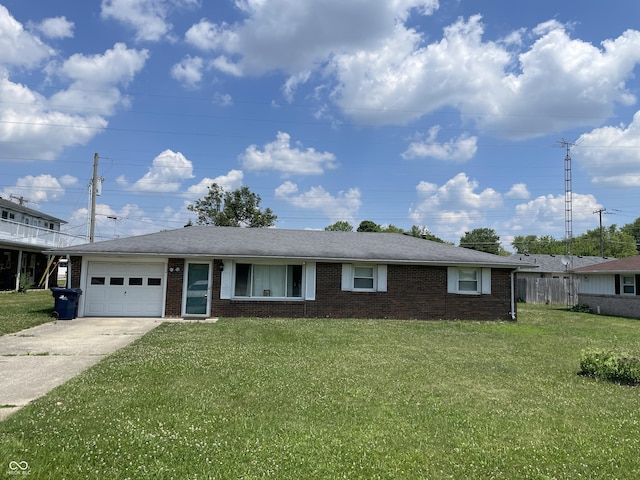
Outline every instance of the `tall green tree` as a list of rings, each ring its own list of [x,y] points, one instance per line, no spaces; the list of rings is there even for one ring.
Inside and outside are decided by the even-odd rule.
[[[349,223],[346,221],[338,221],[333,224],[326,227],[325,226],[325,231],[337,231],[352,232],[353,230],[353,226]]]
[[[494,254],[501,254],[500,238],[494,230],[489,228],[479,228],[465,233],[465,235],[461,237],[459,246],[462,247]]]
[[[380,232],[385,233],[404,233],[404,230],[392,224],[390,224],[384,227],[380,227]]]
[[[558,240],[548,235],[542,236],[529,235],[525,236],[515,236],[512,244],[517,254],[547,254],[560,255],[564,254],[566,249],[564,241]]]
[[[631,236],[634,240],[636,247],[637,251],[640,252],[640,218],[637,218],[634,222],[624,225],[621,229],[622,232]]]
[[[357,229],[358,232],[379,232],[381,231],[381,227],[377,224],[374,222],[370,220],[362,220]]]
[[[245,186],[232,191],[226,191],[214,182],[208,189],[208,194],[187,207],[191,211],[197,214],[197,225],[209,225],[258,228],[274,226],[277,216],[267,207],[263,212],[260,208],[261,197]]]

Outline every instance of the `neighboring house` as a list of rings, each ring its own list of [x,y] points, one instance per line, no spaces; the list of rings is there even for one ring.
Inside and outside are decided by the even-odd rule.
[[[66,222],[54,217],[32,209],[6,199],[0,198],[0,290],[13,290],[18,289],[21,274],[31,286],[46,286],[48,279],[48,273],[55,273],[51,268],[53,264],[51,257],[42,253],[46,249],[61,247],[87,242],[85,238],[68,235],[60,232],[60,226]]]
[[[510,320],[516,317],[515,292],[515,271],[525,263],[508,258],[398,234],[196,226],[54,250],[47,253],[69,256],[70,287],[81,289],[78,316],[223,317],[293,317]]]
[[[530,267],[524,267],[518,272],[517,289],[517,298],[521,301],[534,304],[575,304],[580,279],[571,274],[572,269],[596,264],[609,261],[610,259],[592,256],[571,256],[544,254],[514,254],[509,257],[515,261],[521,261],[534,264]]]
[[[573,272],[580,280],[580,286],[578,292],[578,300],[580,304],[587,304],[595,313],[635,318],[640,318],[640,255],[638,255],[580,268],[576,268]]]

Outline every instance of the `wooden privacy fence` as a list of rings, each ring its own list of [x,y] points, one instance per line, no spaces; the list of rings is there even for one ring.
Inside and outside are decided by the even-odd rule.
[[[575,305],[577,296],[578,286],[578,278],[540,278],[522,277],[517,279],[517,300],[533,304],[548,304]]]

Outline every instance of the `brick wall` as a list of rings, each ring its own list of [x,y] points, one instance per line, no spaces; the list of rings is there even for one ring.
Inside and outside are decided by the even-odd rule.
[[[185,260],[181,258],[170,258],[168,261],[167,286],[165,308],[165,317],[180,317],[181,315],[183,288],[183,282],[185,271]]]
[[[492,269],[492,293],[488,295],[460,295],[447,293],[447,267],[389,265],[387,275],[388,292],[349,292],[341,291],[342,268],[340,263],[317,263],[316,268],[316,301],[223,300],[219,298],[220,284],[219,262],[215,261],[214,265],[211,315],[222,317],[290,317],[426,319],[510,320],[511,302],[510,269]],[[167,306],[167,315],[179,315],[180,308]]]
[[[632,318],[640,318],[640,297],[632,295],[610,295],[588,294],[580,293],[578,297],[578,303],[587,305],[596,313],[604,315],[608,315]]]
[[[82,262],[82,257],[78,256],[71,256],[70,259],[71,272],[70,279],[70,288],[80,288],[80,284],[82,272],[81,270]]]

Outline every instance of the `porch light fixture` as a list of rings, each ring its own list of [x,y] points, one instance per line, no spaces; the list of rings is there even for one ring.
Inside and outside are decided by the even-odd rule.
[[[178,273],[180,272],[180,267],[170,267],[168,272],[175,273],[173,272]]]

